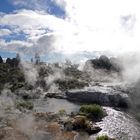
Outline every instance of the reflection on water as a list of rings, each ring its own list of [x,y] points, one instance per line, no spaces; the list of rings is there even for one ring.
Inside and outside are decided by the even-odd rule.
[[[62,109],[66,109],[65,110],[69,115],[69,113],[78,111],[80,107],[78,106],[80,105],[74,104],[68,101],[63,99],[47,98],[47,100],[41,100],[43,99],[39,100],[35,100],[34,105],[35,110],[37,110],[39,112],[57,112]]]

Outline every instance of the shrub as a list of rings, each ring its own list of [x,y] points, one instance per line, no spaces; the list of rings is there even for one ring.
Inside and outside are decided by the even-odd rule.
[[[106,135],[102,135],[104,136],[99,136],[95,139],[98,140],[116,140],[111,138],[110,138]]]
[[[76,67],[72,66],[70,67],[68,67],[64,69],[64,74],[67,76],[72,77],[78,79],[80,79],[82,76],[82,71],[78,70]]]
[[[21,100],[23,101],[17,101],[16,104],[16,108],[20,110],[24,109],[31,110],[32,110],[34,106],[32,102],[28,101],[27,101]]]
[[[67,114],[65,110],[66,109],[60,109],[58,112],[59,115],[62,116],[66,115]]]
[[[59,79],[55,81],[55,84],[58,85],[59,89],[63,91],[71,89],[80,89],[86,86],[88,86],[88,83],[80,81],[76,79]]]
[[[1,90],[3,89],[5,84],[8,83],[12,86],[11,87],[12,92],[15,91],[15,90],[20,88],[24,86],[25,78],[24,79],[24,74],[21,70],[20,68],[16,67],[12,67],[8,64],[4,63],[0,63],[0,90]],[[20,84],[21,83],[23,84]]]
[[[80,109],[80,113],[81,113],[97,118],[95,119],[103,117],[105,113],[104,112],[101,106],[95,104],[91,104],[89,105],[82,105]]]

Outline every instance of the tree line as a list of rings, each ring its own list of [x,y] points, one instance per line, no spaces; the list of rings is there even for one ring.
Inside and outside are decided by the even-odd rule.
[[[15,58],[7,58],[5,62],[4,61],[2,57],[0,55],[0,64],[4,63],[8,64],[13,67],[17,67],[19,65],[20,61],[20,56],[17,52],[17,54]]]
[[[19,64],[21,60],[21,58],[19,54],[20,53],[17,53],[15,58],[7,58],[5,62],[1,56],[0,57],[0,64],[4,63],[8,64],[13,67],[17,67]],[[34,57],[34,58],[35,59],[31,58],[31,63],[35,62],[33,63],[37,64],[40,64],[41,63],[40,58],[40,56],[37,52]]]

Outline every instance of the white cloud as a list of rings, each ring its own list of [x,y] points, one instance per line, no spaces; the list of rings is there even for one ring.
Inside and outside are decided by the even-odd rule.
[[[15,27],[16,32],[18,32],[22,31],[29,36],[27,42],[32,42],[34,45],[34,47],[43,48],[45,53],[47,48],[44,48],[45,44],[45,40],[42,41],[44,42],[40,42],[40,38],[46,38],[46,47],[48,47],[48,35],[49,37],[51,34],[55,37],[53,38],[57,38],[58,36],[65,35],[65,33],[69,30],[73,32],[74,31],[74,27],[68,22],[62,19],[60,19],[56,17],[45,13],[41,11],[23,10],[14,13],[6,15],[3,16],[0,22],[0,24],[6,25],[10,26]],[[46,33],[46,30],[51,30],[52,33]],[[53,43],[57,41],[52,40],[52,44]],[[39,45],[38,43],[39,41],[40,43]],[[50,42],[49,43],[52,46]],[[37,42],[38,45],[36,45]],[[43,45],[41,44],[44,43]],[[47,34],[47,38],[46,36]],[[59,47],[59,44],[58,45]],[[43,53],[43,50],[42,51]]]
[[[18,28],[19,28],[26,33],[27,33],[27,30],[30,35],[30,30],[32,34],[34,29],[36,32],[40,32],[42,28],[43,30],[48,29],[52,30],[56,32],[60,32],[65,30],[66,31],[70,28],[72,28],[72,25],[66,21],[62,19],[56,17],[52,15],[50,15],[41,11],[24,10],[22,10],[15,13],[11,14],[10,14],[3,16],[0,22],[1,24],[6,25],[14,26]]]
[[[140,33],[140,16],[139,1],[137,0],[92,0],[80,1],[82,0],[53,0],[60,6],[65,9],[66,13],[66,18],[62,19],[49,14],[42,11],[24,10],[16,11],[15,13],[9,14],[2,16],[1,21],[0,19],[0,24],[14,26],[25,33],[28,34],[28,38],[27,43],[33,43],[32,47],[40,48],[41,52],[47,50],[48,44],[48,37],[52,35],[53,39],[49,41],[49,45],[56,49],[58,51],[68,53],[74,53],[80,51],[108,51],[117,52],[136,51],[140,51],[140,43],[139,39]],[[46,30],[50,30],[50,33],[46,33]],[[16,0],[15,2],[21,2],[20,0]],[[43,41],[38,41],[42,39],[43,37]]]
[[[139,38],[140,34],[140,26],[139,28],[140,20],[140,11],[138,6],[140,1],[136,0],[123,0],[125,1],[117,0],[105,0],[107,1],[101,0],[92,0],[81,1],[79,0],[75,1],[65,0],[66,6],[65,8],[67,13],[67,21],[69,21],[72,25],[77,27],[77,36],[74,36],[74,33],[69,36],[63,36],[62,40],[63,42],[61,43],[68,42],[69,47],[63,49],[74,51],[78,51],[82,50],[93,51],[97,50],[99,51],[103,51],[107,50],[123,52],[126,51],[136,51],[140,50],[139,48],[140,44]],[[127,21],[128,22],[122,23],[120,18],[130,16],[131,14],[131,18]],[[129,28],[129,33],[128,31]],[[66,45],[61,45],[64,46]]]
[[[1,39],[0,42],[0,50],[6,50],[4,51],[8,50],[6,51],[16,52],[27,53],[30,51],[28,51],[31,47],[33,44],[25,41],[18,41],[14,40],[9,42],[4,41],[6,40]]]
[[[4,36],[9,35],[12,33],[9,29],[1,29],[0,32],[0,36]]]
[[[66,1],[64,0],[51,0],[58,5],[63,9],[65,9],[66,5]]]
[[[27,7],[28,9],[31,8],[29,9],[40,10],[47,10],[48,8],[46,4],[47,4],[46,1],[47,0],[9,0],[10,3],[16,6],[23,7]]]
[[[37,40],[36,44],[34,44],[33,49],[34,47],[34,52],[36,52],[40,54],[46,54],[54,50],[54,43],[52,42],[55,42],[55,37],[52,35],[45,35],[41,37]]]
[[[40,55],[47,54],[55,49],[54,48],[53,42],[55,42],[55,39],[53,35],[44,35],[42,36],[39,38],[38,38],[36,42],[25,41],[13,40],[9,42],[7,42],[3,39],[0,40],[0,50],[16,52],[18,52],[23,55],[34,55],[35,53],[39,53]]]

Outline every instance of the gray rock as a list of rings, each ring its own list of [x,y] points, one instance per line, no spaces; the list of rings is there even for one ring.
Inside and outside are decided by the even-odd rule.
[[[90,135],[96,134],[97,133],[101,131],[102,129],[98,126],[94,126],[92,127],[88,127],[90,128],[86,129],[86,132]]]
[[[130,102],[129,96],[125,93],[124,92],[115,90],[111,87],[98,86],[94,86],[94,87],[87,88],[82,90],[70,90],[66,92],[66,96],[68,100],[76,102],[85,103],[94,103],[107,106],[120,107],[129,107],[131,103]]]
[[[73,129],[73,123],[70,121],[68,121],[64,123],[64,130],[68,131],[72,131]]]

